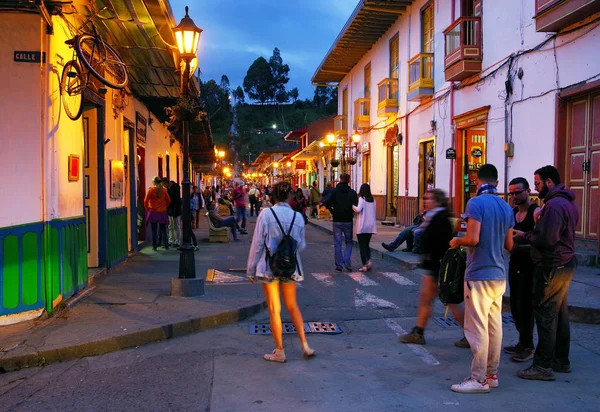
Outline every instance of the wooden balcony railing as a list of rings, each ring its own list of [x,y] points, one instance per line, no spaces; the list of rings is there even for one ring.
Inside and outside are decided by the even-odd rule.
[[[347,116],[345,115],[339,115],[334,118],[334,135],[337,137],[343,137],[348,135],[347,120]]]
[[[536,32],[556,32],[579,22],[595,14],[600,12],[600,0],[536,0],[535,5]]]
[[[445,39],[445,69],[447,81],[460,81],[476,73],[481,71],[482,51],[482,40],[481,19],[478,15],[477,17],[461,17],[458,19],[444,31]]]
[[[433,53],[421,53],[413,57],[408,63],[409,73],[408,100],[420,100],[424,97],[433,95],[433,79],[434,57]]]
[[[398,112],[398,79],[394,78],[386,78],[381,81],[378,85],[378,116],[386,117]]]
[[[353,123],[354,129],[359,129],[366,128],[370,126],[370,98],[358,98],[354,103],[354,121]]]

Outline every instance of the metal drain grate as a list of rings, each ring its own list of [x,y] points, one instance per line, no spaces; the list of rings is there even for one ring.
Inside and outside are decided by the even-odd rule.
[[[511,314],[502,314],[502,323],[505,325],[513,325],[515,324],[513,318]]]
[[[335,322],[306,322],[304,325],[304,332],[307,333],[334,334],[339,334],[343,332]],[[270,324],[251,324],[249,327],[249,334],[254,335],[271,335]],[[282,323],[282,334],[296,334],[296,329],[292,323]]]
[[[339,334],[343,332],[336,323],[332,322],[308,322],[309,329],[310,329],[309,333],[335,334]]]
[[[448,317],[434,317],[433,320],[441,326],[445,328],[460,328],[460,326],[456,321],[455,319]]]

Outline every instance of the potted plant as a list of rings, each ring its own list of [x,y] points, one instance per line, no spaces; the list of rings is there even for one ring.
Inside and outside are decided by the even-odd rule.
[[[351,157],[347,159],[347,163],[351,165],[355,165],[357,163],[357,159],[355,157]]]
[[[183,96],[178,99],[176,105],[172,107],[173,114],[179,119],[185,121],[191,121],[197,119],[201,113],[201,108],[199,103],[197,99],[187,96]]]
[[[331,159],[330,164],[333,167],[338,167],[340,162],[339,161],[338,159]]]

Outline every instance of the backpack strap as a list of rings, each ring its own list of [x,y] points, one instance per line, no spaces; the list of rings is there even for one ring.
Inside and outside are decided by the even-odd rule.
[[[273,208],[269,208],[275,218],[276,221],[281,231],[284,236],[286,235],[286,232],[283,227],[280,221],[274,211]],[[287,233],[287,236],[290,236],[295,220],[296,216],[296,212],[294,210],[294,215],[291,224]]]

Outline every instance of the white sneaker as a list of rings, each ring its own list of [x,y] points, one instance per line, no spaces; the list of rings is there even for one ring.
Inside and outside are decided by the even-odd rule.
[[[451,386],[451,390],[455,392],[462,393],[488,393],[490,390],[487,380],[483,384],[469,377],[462,382]]]
[[[499,386],[499,382],[497,374],[488,374],[487,376],[486,374],[487,382],[488,386],[491,388],[498,388]]]

